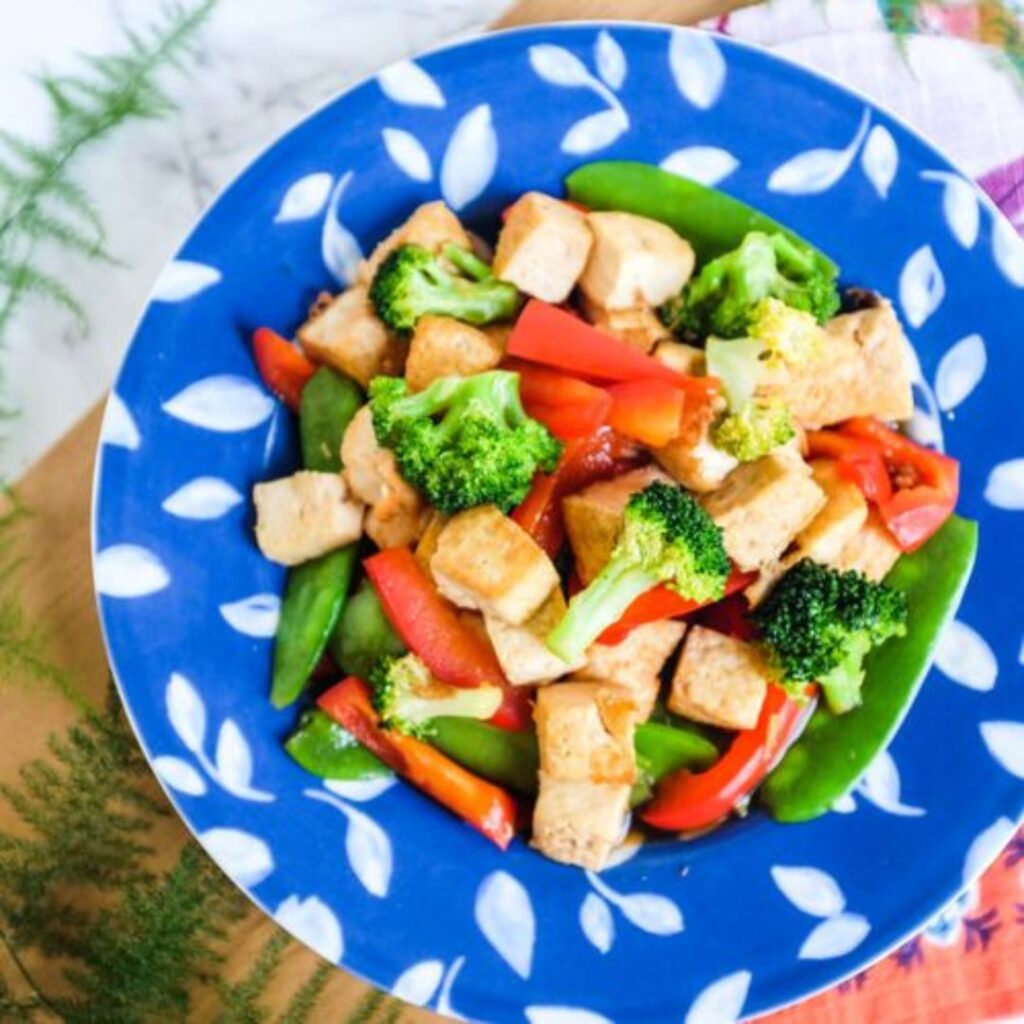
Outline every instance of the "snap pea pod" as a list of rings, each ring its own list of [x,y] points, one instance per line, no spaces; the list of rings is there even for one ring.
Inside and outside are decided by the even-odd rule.
[[[566,188],[570,199],[596,210],[619,210],[633,213],[666,223],[691,243],[700,264],[735,249],[749,231],[782,232],[802,248],[812,251],[824,270],[833,276],[839,271],[832,260],[794,232],[762,213],[726,193],[644,163],[629,161],[600,161],[580,166],[566,178]]]
[[[384,612],[375,590],[369,580],[364,579],[355,593],[347,603],[330,638],[329,647],[331,653],[345,674],[366,679],[374,663],[383,656],[404,654],[406,649]]]
[[[822,706],[815,712],[799,740],[792,746],[761,787],[760,798],[775,819],[785,822],[804,822],[824,813],[859,780],[875,756],[886,748],[909,709],[928,670],[943,629],[955,613],[972,570],[977,547],[977,524],[954,516],[917,552],[902,557],[884,582],[906,594],[909,610],[907,635],[890,640],[867,656],[861,706],[838,717]]]
[[[377,757],[356,741],[350,733],[318,708],[304,713],[299,725],[285,742],[285,749],[301,767],[321,778],[353,781],[389,775],[391,771]]]
[[[652,796],[655,784],[666,775],[683,768],[696,769],[705,769],[715,762],[719,754],[717,747],[695,726],[684,723],[673,725],[651,721],[637,727],[634,743],[637,755],[639,778],[634,788],[631,801],[633,807],[645,802]]]
[[[363,392],[354,381],[325,366],[320,366],[303,389],[300,406],[300,434],[303,462],[306,469],[321,472],[339,472],[342,467],[340,449],[345,430],[364,401]]]

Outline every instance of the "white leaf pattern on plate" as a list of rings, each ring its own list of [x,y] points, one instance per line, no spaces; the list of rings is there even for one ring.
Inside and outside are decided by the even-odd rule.
[[[274,411],[276,402],[252,381],[244,377],[224,374],[203,378],[187,386],[162,405],[163,410],[172,417],[195,427],[221,433],[243,432],[252,429],[266,421]]]
[[[161,561],[154,553],[143,547],[131,544],[116,544],[99,551],[94,558],[94,582],[97,592],[105,597],[132,599],[150,595],[165,589],[170,584],[170,575]]]
[[[477,892],[474,911],[476,923],[486,939],[513,971],[525,980],[529,978],[532,970],[536,931],[536,922],[531,900],[523,884],[506,871],[500,870],[491,873],[483,880]]]
[[[1007,281],[1019,288],[1024,288],[1024,242],[1014,229],[1012,225],[1000,215],[994,218],[992,233],[993,256],[996,264]]]
[[[1024,511],[1024,457],[997,464],[990,472],[984,495],[987,502],[996,507],[1011,511]]]
[[[178,673],[172,673],[165,694],[165,704],[170,724],[186,748],[193,753],[201,752],[205,740],[207,721],[205,706],[198,692],[190,680]]]
[[[985,829],[973,840],[966,853],[963,868],[962,879],[965,886],[972,884],[994,861],[1012,837],[1017,828],[1009,817],[1001,817]]]
[[[391,843],[385,831],[366,814],[327,792],[311,789],[303,791],[306,797],[330,805],[343,814],[347,821],[345,845],[349,866],[360,883],[372,895],[382,899],[388,895],[393,868],[393,855]]]
[[[528,58],[535,73],[546,82],[562,87],[590,87],[593,79],[585,64],[572,52],[562,47],[550,44],[540,44],[529,47]]]
[[[560,146],[563,152],[574,155],[585,155],[606,147],[616,140],[629,127],[628,117],[618,107],[595,113],[580,120],[570,127],[561,141]]]
[[[141,437],[132,414],[116,392],[111,392],[106,407],[101,428],[101,443],[134,451],[140,447]]]
[[[415,1006],[425,1007],[435,995],[443,979],[445,966],[441,960],[425,960],[413,965],[402,973],[391,988],[391,994],[395,997]]]
[[[706,987],[698,996],[689,1009],[684,1024],[737,1024],[742,1014],[752,978],[750,971],[738,971],[719,979]]]
[[[333,182],[332,174],[324,172],[316,172],[305,176],[291,185],[284,196],[274,220],[275,223],[285,223],[310,219],[319,215],[327,202]]]
[[[524,1011],[528,1021],[532,1024],[613,1024],[609,1019],[595,1012],[577,1007],[554,1005],[536,1005],[526,1007]]]
[[[630,832],[618,847],[614,849],[608,858],[603,870],[605,874],[633,859],[640,851],[644,844],[643,836],[637,832]]]
[[[943,185],[943,211],[946,222],[951,232],[960,245],[968,249],[974,246],[978,237],[980,226],[980,205],[975,187],[970,183],[958,175],[943,171],[924,171],[921,175],[922,179],[937,182]]]
[[[158,278],[151,296],[151,301],[173,303],[189,299],[221,281],[221,272],[215,268],[195,261],[179,259],[167,264]]]
[[[851,143],[843,149],[819,148],[805,151],[791,158],[773,171],[769,178],[767,186],[770,191],[791,195],[803,195],[818,194],[828,190],[846,174],[865,138],[868,129],[870,114],[865,111],[858,129]]]
[[[208,790],[204,779],[189,763],[180,758],[168,755],[155,757],[152,762],[153,769],[160,780],[177,792],[192,796],[203,796]]]
[[[581,929],[589,942],[602,954],[609,952],[613,944],[615,936],[615,927],[611,911],[606,901],[595,893],[588,893],[581,904],[579,916]]]
[[[660,936],[670,936],[684,931],[684,917],[678,906],[668,897],[655,893],[637,893],[625,894],[617,892],[605,883],[592,871],[587,871],[586,875],[593,888],[609,903],[618,909],[629,922],[639,929],[649,934]]]
[[[212,520],[220,518],[244,501],[243,496],[229,483],[221,478],[209,476],[200,476],[183,485],[165,499],[161,506],[164,511],[179,518],[194,520]]]
[[[931,246],[923,245],[908,260],[901,273],[899,281],[899,294],[904,313],[910,325],[915,328],[921,327],[940,306],[945,296],[945,281]]]
[[[245,791],[251,784],[253,767],[251,750],[235,721],[229,718],[224,720],[219,731],[215,754],[215,762],[217,773],[224,788],[232,792]]]
[[[881,125],[875,125],[869,133],[861,156],[861,165],[866,175],[882,199],[886,199],[898,172],[899,154],[895,141],[888,129]]]
[[[830,808],[834,813],[847,814],[854,813],[857,809],[857,804],[855,799],[851,793],[846,793],[834,801]]]
[[[409,132],[395,128],[384,128],[382,134],[385,147],[392,161],[412,180],[423,182],[432,181],[433,171],[429,156],[418,139]]]
[[[325,266],[336,280],[345,287],[355,280],[363,255],[361,248],[357,239],[341,222],[339,218],[340,205],[346,191],[353,178],[353,172],[347,171],[338,181],[331,194],[324,220],[321,235],[321,257]]]
[[[727,72],[726,64],[721,52],[709,33],[695,30],[674,30],[670,33],[669,54],[669,63],[672,76],[681,95],[700,110],[706,110],[713,106],[722,93]]]
[[[227,623],[236,631],[250,637],[261,639],[273,638],[276,632],[280,613],[280,599],[275,593],[260,593],[232,602],[219,605],[220,613]]]
[[[450,207],[459,212],[480,195],[491,181],[497,165],[498,153],[498,141],[492,122],[491,107],[485,103],[475,107],[460,119],[444,153],[440,175],[441,193]]]
[[[967,336],[955,343],[942,357],[937,371],[935,390],[938,403],[941,409],[948,412],[958,407],[977,387],[987,368],[987,355],[985,343],[981,335],[976,333]]]
[[[394,786],[396,781],[394,776],[385,775],[375,778],[360,780],[325,780],[323,784],[326,789],[339,796],[357,802],[367,802],[376,798]]]
[[[276,923],[301,941],[330,963],[335,964],[341,960],[344,952],[343,932],[337,917],[329,907],[315,895],[302,899],[295,894],[282,902],[273,914]]]
[[[980,724],[981,735],[991,755],[1007,771],[1018,778],[1024,779],[1024,722],[1006,721],[987,721]]]
[[[274,871],[274,860],[270,848],[264,840],[243,830],[225,827],[214,827],[198,835],[199,841],[222,870],[239,885],[246,888],[257,886]]]
[[[888,751],[882,751],[872,761],[865,773],[855,786],[855,791],[882,811],[896,816],[909,817],[922,817],[926,812],[922,808],[904,804],[901,800],[901,779],[896,763]]]
[[[841,913],[845,907],[845,899],[841,890],[833,878],[825,872],[811,867],[777,866],[771,868],[772,880],[791,904],[804,913],[817,917],[826,918]]]
[[[950,679],[970,689],[980,692],[987,692],[994,688],[998,674],[998,663],[990,646],[976,631],[961,620],[952,620],[948,625],[940,638],[934,662],[939,670]]]
[[[393,101],[405,105],[440,109],[445,106],[444,96],[434,79],[419,65],[409,60],[404,60],[395,63],[384,69],[377,76],[382,91]]]
[[[627,73],[627,63],[625,55],[621,47],[618,43],[606,29],[602,29],[598,35],[595,47],[595,63],[599,74],[604,83],[610,88],[617,91],[623,86]]]
[[[452,1006],[451,996],[454,984],[465,963],[465,956],[460,956],[454,960],[446,973],[436,1005],[437,1014],[456,1020],[462,1020],[466,1019]]]
[[[805,960],[820,960],[836,958],[850,953],[862,943],[870,931],[869,922],[862,915],[843,913],[824,920],[813,929],[799,950],[798,958]]]
[[[721,148],[709,146],[691,146],[674,151],[662,160],[659,166],[664,170],[699,182],[710,187],[716,185],[735,171],[739,165],[739,161],[729,152]]]

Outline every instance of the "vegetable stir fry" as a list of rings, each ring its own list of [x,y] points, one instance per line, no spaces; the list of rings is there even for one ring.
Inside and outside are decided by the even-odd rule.
[[[493,253],[441,202],[424,204],[377,246],[350,289],[319,298],[292,342],[266,327],[253,336],[254,357],[265,384],[298,415],[302,466],[290,476],[255,486],[256,540],[265,557],[290,568],[276,641],[271,700],[299,714],[284,747],[301,767],[324,778],[363,779],[393,771],[503,849],[519,834],[552,859],[598,871],[631,827],[692,836],[760,805],[778,821],[803,821],[826,812],[889,742],[915,695],[972,568],[977,539],[974,525],[956,516],[959,464],[902,433],[913,412],[907,340],[889,301],[862,288],[841,290],[836,263],[795,233],[726,194],[640,163],[597,163],[569,175],[566,199],[529,192],[507,207]]]

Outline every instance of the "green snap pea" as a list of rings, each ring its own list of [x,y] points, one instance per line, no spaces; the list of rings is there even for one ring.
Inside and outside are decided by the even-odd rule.
[[[384,612],[375,590],[369,580],[364,579],[355,593],[346,604],[329,641],[329,647],[332,655],[345,673],[366,679],[375,661],[384,656],[405,654],[406,649]]]
[[[340,449],[345,430],[364,401],[363,393],[355,382],[326,366],[321,366],[310,379],[303,389],[300,407],[300,434],[303,462],[306,469],[321,472],[339,472],[342,467]]]
[[[908,711],[929,668],[944,627],[956,612],[973,566],[977,547],[978,525],[954,515],[920,550],[901,558],[884,582],[906,594],[909,608],[908,631],[904,637],[891,639],[867,656],[861,706],[838,717],[822,706],[814,713],[803,734],[768,777],[760,791],[760,798],[775,819],[785,822],[802,822],[822,815],[858,781],[877,754],[886,748]]]
[[[635,738],[639,776],[631,801],[634,807],[650,799],[655,784],[667,775],[684,768],[701,770],[707,768],[716,761],[719,755],[718,748],[696,726],[680,722],[676,726],[649,720],[637,728]]]
[[[354,781],[387,775],[391,772],[379,759],[356,741],[349,732],[320,710],[312,709],[304,714],[298,726],[285,742],[285,749],[300,766],[320,778]]]

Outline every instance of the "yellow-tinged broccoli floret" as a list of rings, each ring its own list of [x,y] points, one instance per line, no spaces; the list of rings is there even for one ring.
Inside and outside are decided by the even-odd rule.
[[[712,440],[715,446],[743,462],[756,461],[792,439],[796,433],[789,408],[782,401],[750,399],[736,412],[728,415],[715,425],[712,431]]]
[[[821,354],[825,340],[825,332],[811,313],[795,309],[778,299],[770,297],[764,299],[754,308],[749,327],[749,336],[763,345],[762,358],[769,367],[783,365],[801,367],[815,361]]]

